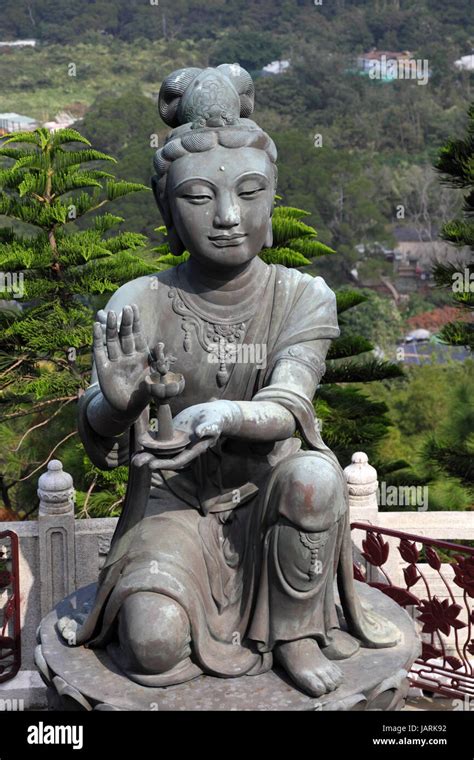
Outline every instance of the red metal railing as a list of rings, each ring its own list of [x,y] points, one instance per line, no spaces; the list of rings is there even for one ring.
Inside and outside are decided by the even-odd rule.
[[[21,632],[20,609],[19,572],[19,546],[17,533],[11,531],[0,532],[0,683],[10,680],[18,673],[21,663]]]
[[[412,667],[410,678],[412,685],[451,697],[474,695],[474,548],[442,540],[438,540],[357,522],[351,524],[352,530],[363,530],[367,534],[362,543],[362,556],[366,562],[365,574],[360,563],[354,563],[354,578],[379,589],[404,607],[420,625],[422,638],[422,654]],[[396,549],[404,564],[403,571],[404,585],[396,584],[389,576],[387,565],[391,550]],[[400,539],[397,548],[383,538],[390,537]],[[460,590],[455,597],[455,586]]]

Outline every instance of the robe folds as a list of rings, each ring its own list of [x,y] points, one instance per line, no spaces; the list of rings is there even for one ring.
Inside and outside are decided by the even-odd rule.
[[[159,675],[127,674],[144,685],[164,686],[203,672],[229,677],[262,672],[272,666],[272,649],[276,642],[314,636],[323,647],[331,643],[331,630],[340,626],[343,612],[347,629],[368,646],[385,646],[397,643],[393,630],[389,636],[376,615],[362,608],[354,589],[345,479],[336,457],[323,442],[309,392],[297,383],[271,382],[278,361],[293,362],[296,374],[302,364],[314,373],[314,389],[324,373],[326,341],[339,336],[335,296],[321,278],[269,264],[259,286],[258,302],[250,316],[244,313],[239,330],[243,344],[265,346],[265,362],[228,363],[228,382],[218,383],[217,367],[200,335],[219,319],[195,307],[177,268],[128,282],[113,295],[106,308],[120,312],[126,304],[137,303],[149,347],[160,341],[177,358],[172,370],[183,373],[186,383],[184,393],[170,402],[173,415],[191,405],[217,399],[240,401],[273,401],[293,413],[299,436],[271,444],[224,437],[184,469],[176,472],[134,466],[133,456],[141,450],[137,442],[149,423],[148,408],[124,435],[109,438],[99,435],[90,424],[86,408],[100,391],[95,370],[91,385],[79,402],[79,433],[93,464],[104,469],[130,464],[126,499],[105,565],[100,574],[95,601],[78,628],[75,643],[93,647],[106,647],[118,662],[117,621],[123,600],[132,593],[151,590],[176,600],[186,612],[191,628],[192,664],[185,664],[183,674]],[[288,544],[291,521],[282,516],[292,496],[287,485],[295,468],[303,462],[314,472],[314,486],[329,476],[336,485],[334,497],[310,535],[320,537],[318,548],[322,571],[305,584],[297,570],[293,574],[282,548]],[[337,573],[341,608],[334,603],[334,581]],[[295,558],[296,566],[306,550]]]

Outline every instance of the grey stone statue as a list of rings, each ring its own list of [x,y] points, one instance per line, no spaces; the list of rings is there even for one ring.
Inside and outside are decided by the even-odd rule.
[[[172,269],[126,283],[112,297],[94,325],[94,366],[92,383],[79,402],[79,435],[93,463],[104,469],[131,464],[125,503],[91,609],[81,617],[64,617],[58,622],[63,637],[76,644],[105,649],[129,679],[150,687],[176,685],[202,674],[229,677],[263,674],[277,662],[302,691],[316,697],[337,689],[342,676],[336,661],[350,657],[361,647],[391,647],[400,640],[397,627],[360,603],[354,588],[345,481],[338,460],[322,441],[311,402],[325,370],[325,359],[331,340],[339,335],[334,294],[321,278],[266,263],[257,255],[272,244],[272,215],[277,177],[275,144],[252,119],[254,88],[249,74],[237,64],[177,70],[163,82],[159,98],[160,115],[173,130],[155,157],[153,187],[174,255],[188,250],[191,257]],[[336,574],[341,608],[336,607],[334,592]]]

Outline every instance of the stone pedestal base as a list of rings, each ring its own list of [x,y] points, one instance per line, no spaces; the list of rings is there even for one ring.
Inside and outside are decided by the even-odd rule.
[[[403,706],[409,686],[407,673],[420,652],[421,646],[412,621],[405,611],[383,593],[364,584],[356,582],[361,601],[397,625],[402,633],[402,640],[396,647],[382,649],[361,649],[351,658],[337,663],[344,673],[344,682],[332,693],[316,699],[306,695],[295,687],[283,671],[276,669],[259,676],[244,676],[237,678],[221,678],[202,676],[190,682],[164,688],[145,687],[130,681],[114,664],[104,650],[70,647],[63,641],[55,628],[58,618],[83,605],[95,592],[94,584],[81,589],[64,600],[42,621],[38,631],[38,645],[35,657],[37,666],[49,689],[49,709],[74,710],[139,710],[143,711],[216,710],[241,710],[264,711],[291,710],[397,710]]]

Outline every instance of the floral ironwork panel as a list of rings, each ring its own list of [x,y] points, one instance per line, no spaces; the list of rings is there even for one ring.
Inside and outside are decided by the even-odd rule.
[[[356,522],[351,525],[352,531],[365,530],[366,536],[362,542],[361,558],[365,560],[354,563],[354,578],[377,588],[402,606],[417,621],[422,639],[422,652],[409,674],[412,685],[451,697],[468,695],[474,697],[474,548],[447,541],[439,540]],[[399,539],[398,543],[386,539]]]

